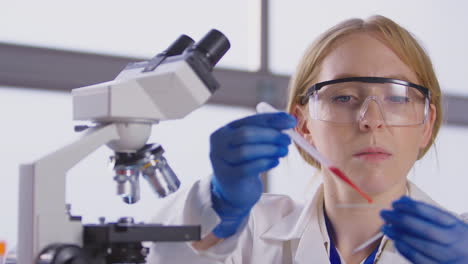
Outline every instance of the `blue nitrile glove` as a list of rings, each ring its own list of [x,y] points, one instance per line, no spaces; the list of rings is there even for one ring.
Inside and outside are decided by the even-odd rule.
[[[386,222],[382,229],[383,233],[393,240],[396,248],[401,254],[413,263],[468,263],[468,225],[455,216],[436,207],[420,202],[415,201],[405,196],[393,203],[393,210],[382,210],[381,215]]]
[[[263,186],[259,174],[279,165],[279,158],[286,156],[288,152],[288,146],[291,142],[289,136],[281,132],[281,130],[292,128],[297,124],[295,118],[284,112],[277,113],[259,114],[234,121],[214,132],[210,137],[211,148],[210,157],[212,164],[214,175],[211,182],[211,188],[213,208],[220,217],[221,222],[213,231],[214,235],[220,238],[232,236],[247,217],[251,209],[259,199],[263,191]]]

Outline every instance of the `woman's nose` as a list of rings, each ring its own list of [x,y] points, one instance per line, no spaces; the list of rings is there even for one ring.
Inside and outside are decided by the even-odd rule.
[[[363,104],[360,111],[358,122],[361,130],[372,130],[383,127],[385,123],[383,110],[379,102],[374,98],[369,97]]]

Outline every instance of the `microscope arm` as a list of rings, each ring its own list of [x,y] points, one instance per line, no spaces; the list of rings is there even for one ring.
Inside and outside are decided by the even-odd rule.
[[[52,243],[68,243],[82,245],[82,232],[83,228],[80,220],[72,220],[68,214],[65,203],[66,175],[67,171],[98,148],[103,145],[120,138],[117,124],[110,124],[105,126],[94,128],[75,142],[48,155],[30,164],[20,166],[19,228],[18,239],[18,263],[33,263],[40,250]]]

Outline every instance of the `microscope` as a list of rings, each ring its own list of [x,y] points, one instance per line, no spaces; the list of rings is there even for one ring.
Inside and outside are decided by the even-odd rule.
[[[211,30],[199,41],[195,43],[189,36],[182,35],[164,51],[147,61],[131,63],[124,68],[114,80],[72,90],[73,120],[93,122],[92,126],[79,126],[74,129],[83,133],[80,139],[32,163],[20,166],[18,245],[17,250],[17,264],[104,264],[145,263],[149,251],[142,242],[175,241],[191,241],[200,239],[200,226],[168,226],[156,224],[135,223],[131,217],[122,217],[116,223],[82,224],[80,216],[72,216],[65,197],[66,175],[70,169],[101,146],[106,145],[113,150],[114,154],[111,158],[117,193],[125,203],[134,204],[140,199],[139,178],[145,178],[158,197],[164,197],[174,192],[179,188],[180,182],[164,157],[164,149],[158,143],[148,144],[152,126],[161,121],[182,118],[205,103],[220,86],[211,73],[213,68],[230,47],[228,39],[219,31]]]

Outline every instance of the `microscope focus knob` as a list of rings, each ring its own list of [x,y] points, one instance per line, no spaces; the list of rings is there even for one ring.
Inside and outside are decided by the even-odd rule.
[[[39,255],[36,261],[36,264],[90,264],[91,262],[87,256],[83,249],[78,246],[74,245],[66,244],[52,244],[45,248]]]
[[[135,222],[133,217],[122,217],[118,219],[117,223],[120,224],[134,224]]]

